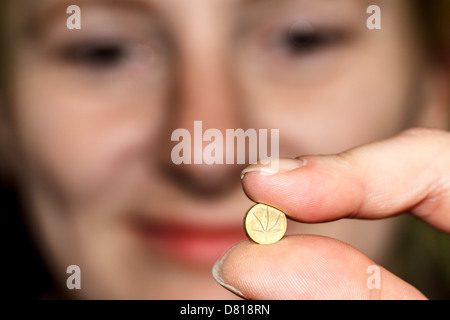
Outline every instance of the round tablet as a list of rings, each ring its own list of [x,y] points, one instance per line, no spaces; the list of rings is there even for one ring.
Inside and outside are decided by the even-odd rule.
[[[264,204],[255,204],[247,213],[244,222],[245,229],[248,236],[254,241],[261,244],[271,244],[277,242],[284,236],[287,226],[287,220],[285,214],[279,210]]]

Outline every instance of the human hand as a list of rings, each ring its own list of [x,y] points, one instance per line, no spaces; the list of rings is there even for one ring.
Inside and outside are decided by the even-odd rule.
[[[283,211],[293,220],[310,223],[326,222],[342,218],[363,219],[380,219],[396,215],[407,211],[438,229],[450,234],[450,132],[419,128],[408,130],[390,139],[358,147],[337,155],[305,156],[298,160],[281,160],[279,173],[271,175],[264,175],[257,172],[268,168],[261,165],[252,165],[243,171],[243,189],[251,200],[273,206]],[[352,247],[335,239],[310,235],[291,235],[272,245],[261,245],[248,241],[241,242],[231,248],[214,266],[213,275],[220,284],[241,296],[250,299],[422,299],[426,297],[412,286],[380,266],[380,288],[375,290],[367,287],[367,268],[375,263],[363,253]]]

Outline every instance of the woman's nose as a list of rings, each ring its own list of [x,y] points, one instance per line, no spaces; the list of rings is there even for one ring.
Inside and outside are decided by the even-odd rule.
[[[173,96],[170,117],[170,137],[176,129],[190,134],[183,137],[183,141],[179,140],[166,142],[170,147],[165,151],[161,164],[165,170],[167,176],[180,187],[193,193],[209,196],[222,194],[227,190],[240,184],[239,173],[245,165],[233,163],[226,163],[227,152],[236,153],[234,149],[227,148],[225,138],[227,129],[235,129],[244,127],[242,121],[239,110],[239,100],[234,83],[231,62],[218,42],[217,37],[209,42],[205,40],[202,45],[186,44],[180,55],[173,86]],[[178,152],[182,153],[184,161],[176,163],[173,158],[173,148],[177,148]],[[214,137],[208,136],[204,132],[215,132]],[[211,156],[218,161],[211,164]]]

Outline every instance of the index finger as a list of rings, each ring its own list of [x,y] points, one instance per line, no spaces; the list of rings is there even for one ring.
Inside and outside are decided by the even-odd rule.
[[[450,136],[449,132],[427,129],[411,129],[393,138],[361,146],[337,155],[306,156],[295,166],[293,161],[280,161],[279,173],[271,175],[258,174],[257,171],[265,171],[266,167],[259,164],[249,166],[243,172],[243,187],[248,197],[255,201],[271,205],[283,211],[293,219],[302,222],[322,222],[345,218],[379,219],[409,211],[430,224],[446,232],[450,232]]]

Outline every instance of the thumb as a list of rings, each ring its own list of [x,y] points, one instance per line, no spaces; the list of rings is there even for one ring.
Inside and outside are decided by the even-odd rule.
[[[337,240],[319,236],[305,235],[286,236],[276,244],[266,245],[261,245],[248,241],[243,241],[230,248],[227,252],[213,267],[213,275],[218,283],[233,292],[247,299],[396,299],[424,299],[425,297],[415,288],[372,261],[362,253],[350,246]]]

